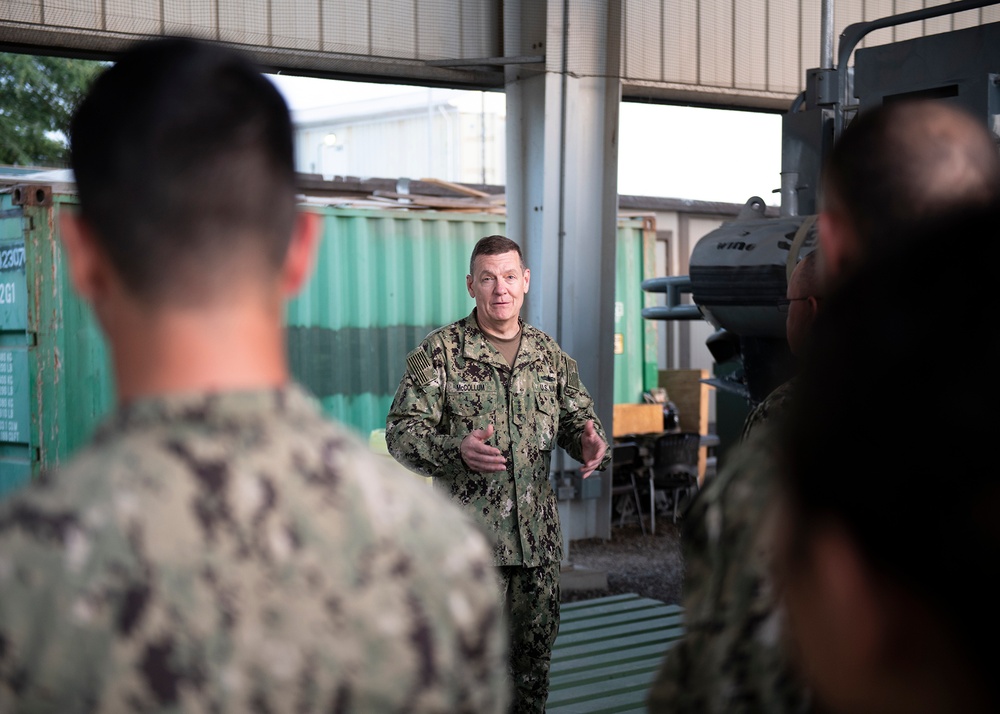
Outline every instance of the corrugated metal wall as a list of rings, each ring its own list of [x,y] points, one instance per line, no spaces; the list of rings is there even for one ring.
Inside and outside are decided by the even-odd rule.
[[[6,0],[0,4],[0,45],[67,48],[99,53],[114,52],[140,35],[195,34],[245,46],[267,66],[338,76],[381,79],[394,78],[441,82],[454,86],[503,87],[503,72],[476,67],[461,70],[425,64],[429,61],[498,57],[503,54],[503,15],[506,5],[500,0],[221,0],[207,3],[196,0]],[[707,104],[785,109],[803,87],[805,70],[820,66],[821,0],[623,0],[622,79],[625,98],[648,96],[673,101],[699,101]],[[862,47],[1000,20],[1000,7],[991,7],[875,32],[864,41]],[[943,4],[948,0],[834,0],[836,36],[851,23]],[[567,48],[571,66],[600,73],[600,66],[589,61],[602,56],[600,49],[577,43]],[[577,23],[605,23],[606,19],[586,0],[567,0],[568,12]],[[557,46],[548,47],[547,72],[565,67]]]
[[[464,282],[472,246],[482,236],[503,232],[503,217],[315,208],[323,214],[324,228],[314,276],[288,308],[288,348],[293,373],[322,400],[327,413],[365,433],[384,426],[391,400],[402,376],[405,355],[430,331],[469,313],[471,306]]]
[[[502,54],[502,0],[211,0],[5,0],[0,3],[0,40],[36,48],[59,47],[106,55],[118,51],[140,36],[192,35],[244,46],[265,65],[277,68],[331,72],[341,76],[385,78],[409,77],[464,86],[482,85],[485,75],[482,71],[460,71],[423,64],[427,60],[493,57]],[[487,80],[486,86],[502,86],[502,75]]]
[[[353,210],[313,207],[323,215],[324,231],[314,276],[288,308],[288,346],[293,374],[320,398],[327,413],[367,436],[371,430],[383,428],[391,401],[404,371],[405,356],[432,330],[466,316],[475,305],[465,286],[469,257],[476,241],[486,235],[505,233],[503,216],[454,213]],[[640,289],[643,278],[652,277],[654,232],[643,219],[623,219],[619,226],[616,301],[623,306],[622,330],[625,336],[623,353],[615,357],[615,399],[630,402],[641,401],[642,391],[656,385],[656,327],[641,319],[641,305],[650,298]]]
[[[0,18],[56,28],[69,27],[112,33],[141,34],[199,34],[232,43],[372,56],[423,59],[491,56],[490,45],[500,33],[501,0],[296,0],[64,0],[5,0],[0,6]]]
[[[616,256],[616,279],[614,382],[614,403],[642,403],[642,393],[658,386],[658,323],[642,318],[642,308],[656,304],[657,295],[640,290],[642,281],[656,276],[655,257],[656,225],[653,218],[639,218],[627,223],[620,223]]]
[[[430,331],[469,314],[474,304],[464,287],[472,245],[485,235],[505,232],[504,216],[450,212],[410,212],[395,210],[355,210],[310,206],[323,215],[323,236],[314,273],[301,295],[288,305],[287,340],[292,374],[319,397],[327,414],[366,435],[382,427],[403,371],[405,355]],[[114,387],[106,344],[89,309],[72,293],[57,231],[59,210],[77,201],[73,193],[53,194],[48,187],[38,187],[46,197],[41,205],[13,205],[11,193],[0,194],[0,356],[0,494],[16,488],[45,468],[62,462],[89,439],[98,422],[114,405]],[[615,359],[615,397],[624,401],[640,401],[642,391],[656,385],[656,327],[641,319],[641,306],[649,298],[641,289],[642,280],[654,274],[652,219],[622,219],[619,230],[616,300],[622,306],[620,327],[624,349]]]
[[[767,106],[782,109],[804,88],[805,71],[820,66],[821,22],[822,0],[625,0],[623,63],[624,95],[645,94],[674,96],[703,95],[707,103],[730,103],[735,106]],[[860,47],[876,45],[1000,20],[1000,7],[990,7],[877,31],[866,37]],[[949,0],[834,0],[834,37],[851,24],[924,8],[948,4]]]

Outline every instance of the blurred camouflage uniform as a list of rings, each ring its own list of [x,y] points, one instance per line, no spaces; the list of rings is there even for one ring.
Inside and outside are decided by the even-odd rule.
[[[752,712],[787,714],[809,711],[809,698],[790,665],[784,645],[784,614],[777,602],[770,573],[774,520],[770,507],[776,484],[774,472],[778,465],[774,438],[766,423],[758,422],[748,440],[730,450],[727,463],[696,497],[686,517],[682,539],[686,572],[684,585],[685,635],[666,653],[647,700],[649,712],[748,714]]]
[[[487,542],[464,515],[390,460],[372,453],[343,428],[325,421],[315,401],[295,385],[279,389],[143,399],[120,409],[98,432],[94,442],[65,467],[0,504],[0,712],[77,712],[502,712],[510,698],[505,680],[506,634]]]
[[[404,465],[435,478],[435,485],[484,523],[494,539],[494,564],[500,566],[503,583],[511,585],[506,596],[511,619],[511,663],[517,711],[543,711],[548,688],[548,671],[551,649],[558,630],[559,598],[559,569],[563,554],[557,503],[549,478],[551,451],[557,444],[581,461],[581,437],[587,421],[592,420],[601,439],[607,439],[594,411],[592,399],[580,381],[576,365],[549,336],[521,322],[521,342],[512,370],[478,327],[474,311],[469,317],[430,333],[420,346],[407,356],[407,368],[387,418],[386,439],[390,453]],[[473,472],[465,465],[460,452],[461,441],[472,431],[492,425],[496,428],[491,441],[507,458],[506,474]],[[609,448],[600,467],[604,468],[612,456]]]
[[[751,410],[744,422],[740,440],[746,442],[750,433],[777,415],[784,412],[791,397],[794,386],[794,377],[778,386]]]

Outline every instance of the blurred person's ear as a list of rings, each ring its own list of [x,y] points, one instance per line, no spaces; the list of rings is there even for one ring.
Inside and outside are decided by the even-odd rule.
[[[100,305],[113,281],[117,280],[117,275],[104,250],[99,244],[92,228],[76,211],[64,210],[60,212],[60,239],[65,253],[72,285],[78,294],[93,307]]]
[[[884,633],[883,626],[882,600],[879,587],[870,569],[853,540],[843,528],[831,526],[820,530],[814,538],[813,555],[820,592],[825,594],[825,609],[832,628],[839,632],[846,648],[853,660],[871,665],[877,659]]]
[[[813,324],[818,316],[820,307],[819,297],[815,295],[810,295],[803,301],[805,330],[807,331],[811,330]]]
[[[303,287],[311,275],[319,242],[322,218],[318,213],[306,210],[298,212],[282,270],[282,291],[286,298],[294,297]]]
[[[817,225],[821,256],[822,283],[825,289],[836,283],[846,271],[847,267],[857,261],[860,250],[858,235],[844,212],[825,209],[818,214]]]

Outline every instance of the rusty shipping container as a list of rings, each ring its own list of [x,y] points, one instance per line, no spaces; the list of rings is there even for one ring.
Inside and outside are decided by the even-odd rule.
[[[58,238],[59,214],[77,201],[71,191],[54,191],[51,185],[19,185],[0,193],[0,496],[20,486],[43,468],[57,463],[85,443],[99,419],[113,406],[114,394],[106,347],[90,310],[73,294]]]

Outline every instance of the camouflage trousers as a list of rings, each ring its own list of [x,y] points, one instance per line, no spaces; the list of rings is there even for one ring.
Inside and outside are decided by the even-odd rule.
[[[500,578],[503,603],[508,616],[510,631],[509,672],[513,682],[512,714],[544,713],[548,694],[551,651],[558,632],[560,612],[560,562],[554,562],[537,567],[501,566],[497,568]]]

